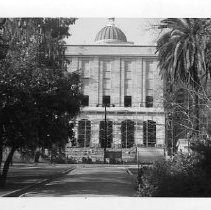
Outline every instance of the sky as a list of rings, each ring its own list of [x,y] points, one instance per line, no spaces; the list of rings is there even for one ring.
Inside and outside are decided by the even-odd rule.
[[[128,41],[131,41],[138,45],[155,45],[157,39],[159,35],[159,31],[158,30],[152,29],[152,26],[159,23],[160,19],[152,18],[115,18],[115,25],[119,28],[124,32],[126,36]],[[94,41],[96,35],[103,27],[107,25],[108,21],[108,18],[79,18],[75,23],[75,25],[70,26],[70,32],[71,36],[66,40],[67,44],[92,44]]]

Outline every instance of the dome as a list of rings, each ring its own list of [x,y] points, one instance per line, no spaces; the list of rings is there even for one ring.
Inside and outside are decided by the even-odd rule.
[[[127,42],[127,39],[124,33],[119,28],[114,25],[114,18],[110,18],[109,21],[110,21],[108,25],[101,29],[97,34],[95,40],[95,42],[103,42],[107,43],[118,42]]]

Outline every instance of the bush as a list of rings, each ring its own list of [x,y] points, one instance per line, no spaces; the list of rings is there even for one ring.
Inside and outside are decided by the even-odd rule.
[[[93,163],[92,162],[92,159],[89,157],[83,157],[82,159],[82,163],[89,164]]]
[[[59,154],[52,156],[51,160],[53,163],[62,164],[66,164],[67,162],[67,161],[66,157],[62,154]]]
[[[77,162],[77,160],[75,158],[71,157],[69,158],[67,158],[67,164],[76,164]]]
[[[169,197],[202,197],[211,196],[211,179],[202,168],[199,167],[199,159],[195,156],[188,157],[187,155],[177,154],[173,161],[167,161],[163,160],[155,163],[152,168],[144,171],[144,175],[140,173],[138,176],[138,180],[140,188],[139,189],[140,196]]]

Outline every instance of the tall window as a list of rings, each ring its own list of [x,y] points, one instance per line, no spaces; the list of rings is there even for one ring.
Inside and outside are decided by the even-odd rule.
[[[88,95],[84,95],[82,99],[82,106],[89,106],[89,96]]]
[[[132,101],[132,97],[130,96],[125,96],[124,99],[124,106],[127,107],[131,107]]]
[[[153,96],[146,96],[146,107],[153,107]]]
[[[87,59],[82,58],[80,63],[79,68],[81,68],[82,72],[82,79],[81,77],[82,82],[83,86],[82,84],[83,92],[85,94],[89,94],[90,84],[91,71],[92,63],[92,59],[90,58],[91,59],[85,58]]]
[[[130,120],[126,120],[121,123],[121,130],[122,148],[129,148],[133,146],[134,142],[134,122]]]
[[[156,143],[156,122],[149,120],[148,121],[144,121],[143,124],[143,142],[145,146],[154,146]]]
[[[113,139],[113,125],[112,121],[106,121],[106,122],[105,124],[105,121],[100,121],[100,128],[99,133],[101,148],[107,147],[105,148],[111,148],[111,146]],[[106,126],[104,125],[106,124]]]
[[[106,105],[104,104],[109,105],[110,103],[110,96],[106,96],[108,95],[104,96],[103,97],[103,105]]]
[[[103,94],[106,95],[110,95],[111,87],[111,72],[113,68],[114,62],[115,61],[111,60],[107,59],[109,60],[104,60],[103,65]]]
[[[91,60],[82,60],[82,68],[83,76],[82,74],[83,78],[90,78],[91,70]]]
[[[125,95],[131,95],[132,93],[132,71],[134,67],[133,68],[134,63],[133,60],[126,60],[125,63]]]
[[[90,146],[91,132],[91,121],[90,121],[86,119],[83,119],[78,122],[78,143],[79,147],[88,147]]]
[[[155,81],[153,67],[153,62],[152,60],[148,60],[147,62],[146,60],[146,94],[147,96],[151,96],[151,98],[154,94],[154,85]]]

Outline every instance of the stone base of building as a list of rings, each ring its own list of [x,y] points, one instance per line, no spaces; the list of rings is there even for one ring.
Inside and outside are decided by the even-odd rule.
[[[162,147],[134,147],[130,148],[107,148],[106,151],[106,157],[107,163],[138,163],[136,162],[143,163],[151,163],[164,158],[164,148]],[[65,150],[66,157],[70,162],[75,163],[103,163],[104,159],[104,149],[102,148],[93,148],[89,147],[91,148],[69,148]]]

